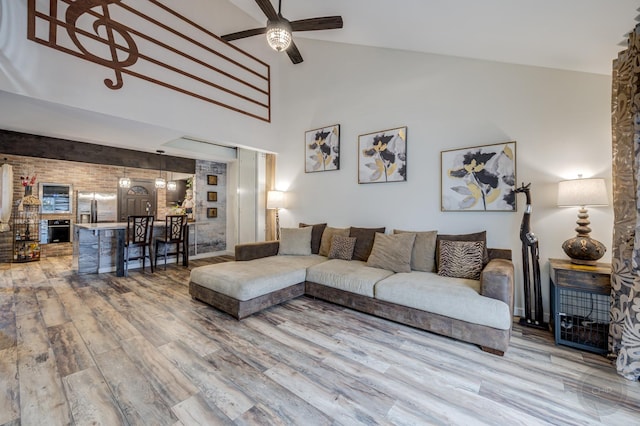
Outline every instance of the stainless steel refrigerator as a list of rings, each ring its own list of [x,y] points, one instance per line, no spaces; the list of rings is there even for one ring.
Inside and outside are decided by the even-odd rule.
[[[117,222],[117,193],[85,191],[77,191],[77,223],[113,222]]]

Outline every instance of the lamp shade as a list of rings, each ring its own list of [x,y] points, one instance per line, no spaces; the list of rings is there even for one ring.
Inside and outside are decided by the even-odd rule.
[[[267,41],[271,48],[279,52],[286,50],[291,44],[292,38],[291,27],[287,20],[281,19],[277,21],[269,21],[267,25],[266,34]]]
[[[267,202],[266,209],[274,209],[285,208],[285,192],[281,191],[277,191],[273,190],[274,191],[268,191],[267,196]]]
[[[604,179],[600,178],[591,178],[589,179],[580,179],[561,181],[558,186],[558,196],[557,203],[558,207],[585,206],[608,206],[608,198]]]

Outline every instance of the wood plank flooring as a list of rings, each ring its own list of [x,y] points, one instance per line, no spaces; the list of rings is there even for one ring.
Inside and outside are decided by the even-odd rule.
[[[240,321],[190,298],[187,289],[189,269],[174,265],[153,272],[130,271],[129,277],[117,277],[113,274],[77,275],[71,271],[71,258],[61,257],[28,264],[0,264],[0,425],[120,425],[377,425],[461,424],[520,425],[554,424],[565,425],[640,425],[640,384],[619,378],[607,358],[561,346],[555,346],[550,333],[515,326],[510,348],[503,358],[487,354],[475,346],[380,319],[304,296]],[[192,260],[191,267],[228,260],[224,258]]]

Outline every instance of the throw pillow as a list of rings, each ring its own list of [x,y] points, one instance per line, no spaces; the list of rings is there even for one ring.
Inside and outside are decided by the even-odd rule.
[[[318,254],[324,256],[328,256],[331,245],[331,240],[335,235],[344,236],[349,236],[349,228],[335,228],[327,226],[324,231],[322,235],[320,247]]]
[[[279,255],[311,255],[311,241],[312,227],[306,227],[304,228],[283,228],[280,230]]]
[[[351,227],[349,233],[349,237],[356,237],[356,245],[354,251],[353,258],[354,260],[367,261],[372,249],[376,232],[377,233],[385,233],[385,227],[377,228],[363,228]]]
[[[411,272],[411,258],[416,234],[412,233],[406,233],[390,235],[376,233],[373,246],[367,261],[367,266],[389,270],[396,272]]]
[[[328,256],[329,259],[334,259],[351,260],[356,242],[356,238],[337,235],[334,235],[332,239],[330,250]]]
[[[426,272],[435,272],[436,270],[435,266],[437,231],[430,231],[414,232],[410,231],[394,230],[394,234],[410,233],[414,233],[416,236],[411,259],[411,269],[414,270]]]
[[[320,247],[322,235],[327,225],[326,223],[310,225],[304,223],[300,223],[298,227],[305,227],[312,226],[311,248],[312,254],[318,254]]]
[[[439,246],[441,240],[458,241],[479,241],[484,242],[485,246],[483,256],[483,265],[485,265],[489,262],[489,258],[488,251],[486,245],[486,231],[481,231],[481,232],[466,234],[451,234],[453,235],[440,234],[437,236],[436,255],[435,257],[436,261],[436,269],[439,270]]]
[[[481,241],[458,241],[442,240],[440,242],[438,275],[449,277],[479,280],[483,265],[483,259],[485,248],[485,243]]]

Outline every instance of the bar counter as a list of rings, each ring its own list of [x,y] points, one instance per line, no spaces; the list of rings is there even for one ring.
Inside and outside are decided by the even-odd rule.
[[[73,254],[73,266],[75,271],[80,274],[112,272],[115,270],[117,276],[124,276],[124,247],[127,222],[110,222],[106,223],[74,223]],[[154,221],[151,249],[151,259],[155,258],[155,238],[164,236],[165,220]],[[188,266],[189,248],[189,227],[196,222],[188,222],[185,241],[183,246],[184,252],[182,262],[183,266]],[[141,267],[141,261],[132,261],[128,269]]]

